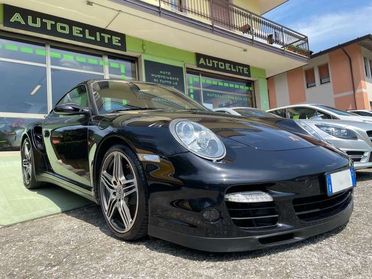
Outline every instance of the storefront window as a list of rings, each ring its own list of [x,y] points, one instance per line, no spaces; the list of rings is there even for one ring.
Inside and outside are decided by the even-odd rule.
[[[90,55],[82,53],[69,51],[56,48],[51,48],[50,54],[51,58],[51,62],[52,66],[56,66],[73,69],[87,71],[103,73],[103,57],[99,56]]]
[[[66,93],[79,83],[86,80],[93,79],[103,79],[104,77],[103,73],[101,74],[97,74],[81,72],[65,70],[57,69],[52,69],[52,81],[53,103],[53,107],[62,97]]]
[[[0,38],[0,58],[12,59],[30,62],[46,64],[46,53],[44,45],[37,45],[16,41],[5,39]]]
[[[108,65],[110,78],[117,78],[125,80],[131,80],[135,78],[136,76],[136,66],[134,61],[130,61],[119,59],[113,58],[109,58],[108,61]]]
[[[1,92],[0,112],[24,113],[43,114],[47,113],[47,109],[46,68],[41,66],[36,66],[18,63],[0,61]]]
[[[39,120],[37,119],[12,118],[0,117],[0,151],[11,150],[18,150],[20,146],[21,142],[21,138],[28,124],[32,122]]]
[[[102,54],[96,55],[50,46],[50,52],[48,45],[35,43],[28,43],[22,40],[16,40],[5,38],[0,38],[0,70],[1,88],[0,117],[0,151],[19,147],[19,135],[27,123],[32,122],[31,118],[43,118],[52,107],[48,107],[49,102],[54,106],[61,97],[79,83],[90,79],[117,78],[131,80],[137,78],[136,63],[134,59],[114,58]],[[51,88],[48,88],[47,77],[51,76]],[[47,66],[47,62],[50,58],[51,64]],[[50,97],[47,92],[51,93]]]
[[[190,97],[207,107],[207,108],[212,109],[222,107],[255,107],[254,98],[254,93],[253,82],[251,81],[240,80],[226,77],[225,78],[190,72],[187,74],[188,88],[188,93]]]

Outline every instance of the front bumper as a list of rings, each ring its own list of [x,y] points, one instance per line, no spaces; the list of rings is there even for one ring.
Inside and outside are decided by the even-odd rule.
[[[149,235],[195,249],[214,252],[227,252],[255,250],[300,241],[306,238],[329,231],[346,224],[350,217],[353,206],[351,189],[334,196],[335,200],[331,201],[332,197],[328,197],[324,173],[348,168],[349,160],[335,153],[320,149],[306,149],[281,152],[246,151],[240,148],[235,158],[226,158],[225,163],[212,163],[189,153],[176,155],[168,160],[162,160],[158,166],[151,164],[144,164],[144,169],[148,170],[147,177],[149,188]],[[225,194],[239,191],[265,191],[273,197],[273,201],[261,208],[242,208],[243,213],[235,211],[225,199]],[[216,209],[221,214],[217,220],[207,220],[203,213],[210,208]],[[241,222],[240,217],[249,221]],[[309,207],[301,205],[309,202]],[[246,160],[251,157],[256,160]]]
[[[321,223],[310,225],[303,227],[290,229],[283,231],[253,236],[229,237],[207,237],[192,235],[185,233],[172,231],[168,229],[155,226],[149,226],[149,234],[155,237],[162,239],[190,248],[203,251],[212,252],[237,252],[257,250],[267,248],[293,243],[305,240],[305,239],[331,231],[344,225],[348,222],[353,210],[353,202],[351,201],[345,209],[337,214]]]
[[[327,142],[334,146],[338,148],[347,154],[354,163],[355,169],[364,169],[372,167],[372,144],[370,138],[366,136],[356,140],[346,140],[335,138],[327,138]]]

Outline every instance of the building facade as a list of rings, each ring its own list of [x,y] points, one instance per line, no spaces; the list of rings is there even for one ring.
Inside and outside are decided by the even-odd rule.
[[[312,55],[309,64],[268,78],[268,82],[270,106],[272,108],[293,104],[304,103],[312,103],[323,104],[345,110],[350,109],[371,109],[372,99],[372,35],[367,35]]]
[[[0,0],[0,77],[1,81],[0,124],[0,150],[18,148],[20,136],[28,123],[44,117],[61,97],[79,82],[94,78],[117,78],[125,80],[140,80],[158,83],[175,88],[209,108],[228,106],[250,106],[269,109],[269,97],[267,87],[267,77],[306,64],[309,54],[307,37],[295,31],[265,19],[260,15],[282,4],[283,0],[268,1],[214,0],[93,0],[52,0],[46,1]]]

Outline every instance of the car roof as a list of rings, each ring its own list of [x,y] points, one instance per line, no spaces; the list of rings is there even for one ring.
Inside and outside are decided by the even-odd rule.
[[[325,106],[326,105],[318,104],[309,104],[303,103],[305,104],[298,104],[283,106],[275,108],[269,110],[267,111],[271,111],[275,110],[291,108],[296,107],[310,107],[317,108]]]
[[[259,110],[261,109],[250,107],[223,107],[221,108],[217,108],[214,110],[233,110],[240,109],[255,110]]]

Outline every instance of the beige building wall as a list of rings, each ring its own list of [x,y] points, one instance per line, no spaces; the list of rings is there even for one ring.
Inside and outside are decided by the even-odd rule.
[[[318,86],[313,87],[307,89],[305,79],[304,80],[304,84],[306,99],[306,103],[319,103],[327,105],[334,106],[335,104],[333,93],[331,68],[329,64],[329,58],[327,54],[314,58],[310,63],[303,68],[304,73],[308,69],[314,69],[316,85]],[[328,63],[328,68],[330,73],[331,81],[328,83],[322,84],[320,83],[319,66],[323,65]]]
[[[260,1],[256,0],[248,0],[250,1],[244,0],[234,0],[231,2],[235,5],[240,7],[244,9],[252,12],[257,14],[261,14],[260,5]]]

